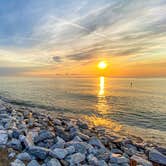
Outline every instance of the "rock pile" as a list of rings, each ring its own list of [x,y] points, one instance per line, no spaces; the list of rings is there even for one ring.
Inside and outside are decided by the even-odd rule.
[[[23,108],[16,110],[11,107],[1,106],[0,107],[0,148],[6,148],[8,152],[8,157],[11,161],[11,166],[76,166],[80,165],[85,166],[124,166],[133,165],[152,166],[153,164],[160,165],[166,165],[166,149],[159,147],[150,145],[143,142],[134,142],[133,140],[126,138],[122,138],[106,133],[103,128],[95,127],[90,128],[83,120],[72,120],[66,117],[60,117],[54,118],[44,114]]]

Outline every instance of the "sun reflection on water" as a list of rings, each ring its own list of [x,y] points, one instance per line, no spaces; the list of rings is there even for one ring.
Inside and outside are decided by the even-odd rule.
[[[97,110],[97,114],[98,112],[99,116],[94,115],[92,116],[85,116],[85,119],[89,121],[91,123],[96,126],[104,126],[108,128],[111,128],[111,130],[116,131],[120,131],[122,127],[121,125],[111,120],[112,119],[108,119],[107,120],[106,115],[108,115],[109,111],[110,108],[111,110],[111,106],[109,104],[109,107],[107,101],[106,96],[105,81],[105,77],[102,76],[100,77],[99,78],[98,90],[97,97],[98,100],[96,106]]]

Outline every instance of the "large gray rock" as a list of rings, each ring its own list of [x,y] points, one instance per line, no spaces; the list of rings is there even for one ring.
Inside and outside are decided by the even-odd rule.
[[[11,163],[11,166],[25,166],[25,165],[21,160],[17,159],[15,161]]]
[[[76,154],[73,154],[67,157],[67,159],[70,163],[71,165],[78,164],[84,161],[85,159],[85,154],[78,153],[74,153]]]
[[[50,155],[53,157],[60,159],[64,159],[68,153],[66,149],[56,148],[54,150],[50,152]]]
[[[44,130],[40,132],[39,135],[34,137],[34,142],[37,143],[44,140],[53,138],[54,137],[53,133],[49,132],[51,131]]]
[[[139,164],[143,166],[152,166],[152,163],[147,160],[144,159],[138,156],[134,155],[129,159],[136,161],[137,165]]]
[[[65,144],[65,141],[61,138],[58,136],[56,138],[56,144],[54,144],[51,148],[51,149],[60,148],[64,148]]]
[[[7,146],[14,149],[15,150],[21,151],[22,150],[22,146],[21,143],[18,139],[14,139],[14,138],[9,142],[8,141]]]
[[[93,137],[89,140],[89,144],[90,144],[97,147],[101,148],[104,147],[104,146],[98,138],[94,137]]]
[[[40,164],[35,160],[30,161],[27,165],[28,166],[40,166]]]
[[[60,162],[56,159],[54,158],[53,160],[52,158],[49,162],[48,160],[47,166],[61,166]]]
[[[110,162],[114,164],[120,164],[129,163],[129,159],[123,156],[120,156],[116,154],[111,154],[110,157]]]
[[[16,158],[22,161],[30,161],[31,160],[31,156],[26,152],[25,152],[18,154]]]
[[[166,165],[166,156],[161,153],[155,149],[153,149],[149,151],[149,160],[150,160],[157,163],[161,164]]]
[[[62,138],[66,141],[70,141],[70,137],[69,133],[65,132],[64,128],[61,126],[55,126],[56,131],[56,135]]]
[[[8,135],[7,131],[3,130],[0,130],[0,145],[6,145],[6,144],[8,140]]]
[[[36,146],[33,146],[29,148],[28,153],[29,153],[39,159],[45,159],[48,155],[50,151],[49,149],[44,148]]]
[[[72,154],[75,153],[75,149],[74,146],[70,146],[66,148],[66,149],[68,153],[68,154]]]

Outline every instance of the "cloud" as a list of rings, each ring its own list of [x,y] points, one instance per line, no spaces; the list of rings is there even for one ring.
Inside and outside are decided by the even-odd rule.
[[[62,58],[59,56],[53,56],[52,58],[54,61],[60,63],[58,62],[62,62]]]

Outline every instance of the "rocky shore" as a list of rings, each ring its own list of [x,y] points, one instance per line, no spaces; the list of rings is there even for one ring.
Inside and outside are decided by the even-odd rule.
[[[87,123],[80,119],[72,119],[68,117],[61,116],[53,117],[46,112],[46,113],[37,112],[32,109],[29,109],[25,107],[15,108],[10,105],[1,104],[0,107],[0,157],[2,158],[3,150],[7,152],[6,161],[4,160],[0,165],[7,166],[7,165],[16,166],[82,166],[126,166],[130,165],[134,166],[139,165],[139,166],[166,165],[166,149],[161,147],[146,143],[141,139],[134,140],[127,138],[116,136],[113,134],[106,132],[104,128],[100,127],[90,127]]]

